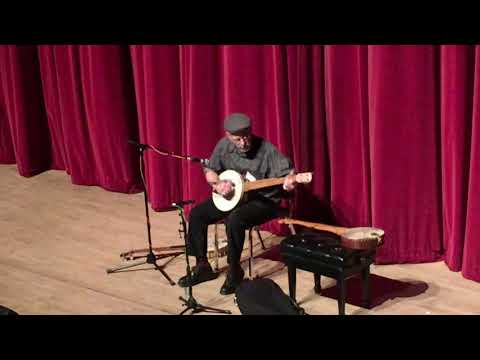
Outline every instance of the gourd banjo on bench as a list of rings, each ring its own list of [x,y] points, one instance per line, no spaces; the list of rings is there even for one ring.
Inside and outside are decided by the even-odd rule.
[[[277,221],[281,224],[289,224],[298,225],[322,231],[326,231],[334,233],[340,236],[341,240],[341,245],[347,248],[358,250],[372,249],[380,246],[384,244],[385,231],[382,229],[374,227],[356,227],[350,228],[330,225],[319,223],[303,221],[295,219],[285,218]]]
[[[233,191],[226,197],[223,196],[215,192],[212,192],[212,198],[215,205],[219,210],[226,212],[233,209],[243,200],[246,193],[250,191],[278,185],[282,185],[286,177],[270,178],[252,181],[245,181],[241,174],[233,170],[226,170],[219,175],[219,180],[224,180],[231,181],[233,185]],[[312,179],[312,173],[310,172],[295,174],[295,181],[298,183],[309,183]]]

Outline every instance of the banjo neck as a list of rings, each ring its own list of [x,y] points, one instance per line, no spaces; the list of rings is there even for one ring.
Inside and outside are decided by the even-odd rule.
[[[270,178],[262,179],[249,182],[249,181],[244,182],[244,186],[243,191],[246,192],[279,185],[283,184],[285,180],[289,175],[285,176],[286,177]],[[303,173],[295,174],[295,181],[298,183],[307,183],[311,182],[312,178],[312,172]]]
[[[300,225],[309,228],[314,228],[312,229],[327,231],[332,232],[338,235],[342,235],[344,233],[349,230],[349,229],[350,228],[333,226],[320,223],[309,222],[298,220],[291,219],[287,218],[288,219],[283,219],[279,220],[279,223],[289,224]]]
[[[245,182],[244,188],[244,192],[261,189],[264,188],[283,184],[285,177],[281,177],[283,178],[272,178],[257,180],[250,182]]]

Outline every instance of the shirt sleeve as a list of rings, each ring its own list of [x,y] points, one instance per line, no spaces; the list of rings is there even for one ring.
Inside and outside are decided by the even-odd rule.
[[[287,157],[281,153],[273,146],[270,156],[270,169],[269,174],[270,172],[270,177],[283,177],[289,175],[290,171],[294,169],[292,161]]]
[[[225,147],[223,143],[223,141],[219,141],[213,151],[209,159],[208,163],[204,168],[204,173],[208,172],[209,171],[213,171],[217,173],[218,174],[224,170],[224,167],[222,163],[222,155]]]

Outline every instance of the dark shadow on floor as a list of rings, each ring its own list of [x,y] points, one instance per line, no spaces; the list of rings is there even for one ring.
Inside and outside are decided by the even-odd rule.
[[[406,298],[418,296],[426,292],[429,287],[427,283],[419,281],[417,282],[412,281],[410,282],[402,281],[388,278],[374,274],[370,274],[370,300],[371,308],[378,306],[389,300],[397,298]],[[347,287],[346,302],[349,304],[356,306],[361,307],[362,293],[362,282],[360,276],[354,276],[346,280]],[[337,300],[338,296],[338,289],[336,285],[324,289],[322,289],[322,296]],[[313,274],[312,276],[312,287],[313,285]]]

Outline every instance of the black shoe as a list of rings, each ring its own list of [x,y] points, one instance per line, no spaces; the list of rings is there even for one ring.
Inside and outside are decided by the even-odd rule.
[[[216,279],[218,276],[218,274],[214,272],[210,266],[207,267],[205,266],[200,267],[194,266],[191,272],[191,286],[194,286],[200,283]],[[181,287],[189,287],[190,285],[188,275],[187,275],[179,279],[178,284]]]
[[[234,293],[237,287],[242,281],[244,277],[244,273],[243,269],[239,268],[236,272],[228,271],[226,279],[220,290],[220,294],[224,295],[228,295]]]

